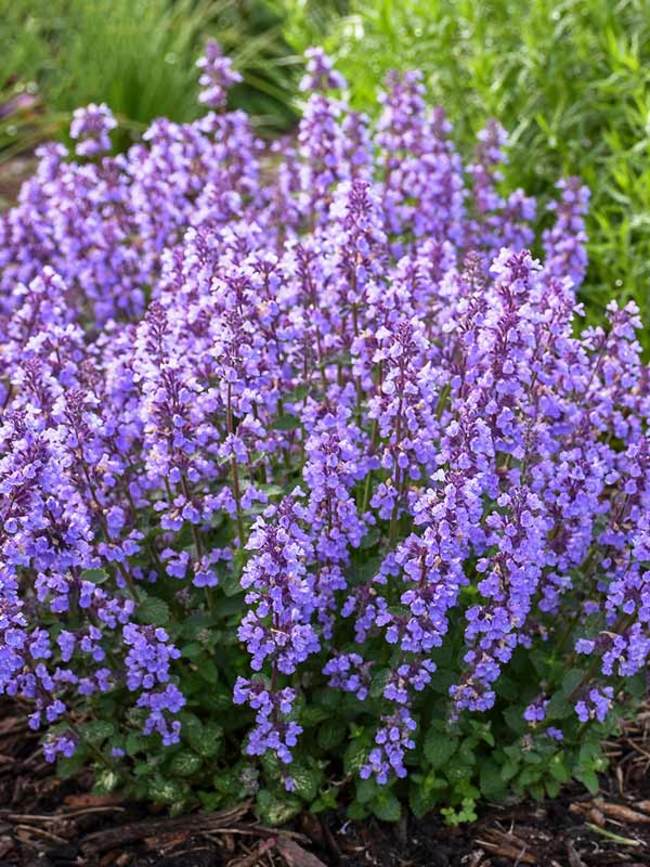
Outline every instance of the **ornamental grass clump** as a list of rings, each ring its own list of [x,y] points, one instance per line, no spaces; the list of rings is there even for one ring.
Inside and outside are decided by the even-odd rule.
[[[520,190],[505,192],[499,180],[507,138],[497,123],[488,123],[467,166],[459,160],[443,110],[428,108],[418,73],[390,76],[376,127],[347,107],[344,81],[318,49],[308,56],[304,112],[296,138],[265,145],[256,138],[244,113],[227,111],[226,90],[238,78],[214,44],[200,62],[204,118],[186,126],[160,119],[126,155],[103,156],[115,120],[105,105],[76,111],[72,131],[79,162],[59,144],[41,148],[39,168],[0,223],[1,428],[0,690],[17,699],[63,775],[93,763],[98,785],[186,810],[199,802],[210,809],[254,793],[264,819],[280,822],[300,809],[348,804],[351,815],[397,819],[403,801],[419,814],[439,805],[451,823],[469,818],[479,797],[554,793],[571,775],[596,788],[602,738],[644,690],[650,615],[650,377],[639,356],[637,308],[610,305],[606,327],[581,329],[576,293],[585,272],[584,225],[588,194],[575,177],[559,181],[554,223],[537,242],[530,228],[536,204]]]

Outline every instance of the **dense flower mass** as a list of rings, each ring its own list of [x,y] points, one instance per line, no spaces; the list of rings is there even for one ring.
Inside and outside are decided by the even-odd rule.
[[[291,765],[304,728],[299,713],[309,688],[342,693],[374,716],[374,741],[359,768],[362,779],[403,777],[418,736],[421,705],[447,647],[452,671],[440,717],[451,720],[493,708],[500,680],[518,648],[561,647],[567,664],[590,657],[569,697],[581,722],[605,719],[624,679],[644,669],[650,652],[650,378],[634,334],[640,326],[635,305],[609,306],[607,327],[581,328],[576,292],[585,274],[585,189],[575,177],[561,181],[538,259],[530,252],[535,203],[520,190],[504,194],[500,172],[507,136],[497,123],[488,124],[467,167],[456,152],[443,110],[428,108],[421,75],[390,75],[376,126],[347,107],[344,82],[320,50],[310,52],[303,86],[306,102],[297,137],[265,147],[243,113],[226,111],[227,88],[239,78],[213,43],[200,64],[203,102],[213,110],[191,125],[159,119],[125,155],[105,156],[115,120],[105,105],[76,111],[71,132],[79,163],[60,145],[43,146],[36,175],[23,186],[18,205],[0,217],[0,691],[29,702],[31,727],[46,730],[45,756],[72,755],[79,741],[75,719],[99,697],[118,695],[122,726],[178,742],[197,642],[181,648],[184,623],[202,610],[208,624],[222,623],[213,672],[247,715],[249,756],[277,755],[292,790]],[[524,713],[524,724],[545,725],[549,701],[541,682]],[[125,755],[120,739],[109,745],[111,761]],[[548,727],[548,738],[562,740],[561,723]]]

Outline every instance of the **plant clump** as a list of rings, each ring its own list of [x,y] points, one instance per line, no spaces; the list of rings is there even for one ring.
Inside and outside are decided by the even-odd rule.
[[[401,800],[420,814],[439,804],[450,822],[471,818],[478,797],[554,793],[571,775],[596,788],[600,740],[641,691],[650,643],[650,465],[648,368],[640,361],[637,308],[610,304],[606,327],[581,328],[576,293],[586,271],[584,222],[588,193],[575,177],[559,181],[554,224],[537,241],[530,227],[536,203],[521,190],[502,190],[506,132],[493,121],[480,133],[473,162],[463,166],[442,109],[429,107],[419,73],[389,76],[377,125],[348,107],[344,81],[319,49],[308,53],[304,112],[296,138],[264,145],[243,113],[227,110],[227,87],[239,79],[213,43],[199,63],[207,115],[186,125],[159,119],[125,155],[105,156],[115,120],[104,104],[76,111],[72,131],[79,162],[61,145],[46,145],[16,207],[0,217],[0,509],[0,690],[29,706],[29,726],[43,732],[44,753],[64,774],[94,762],[100,789],[120,788],[181,811],[198,802],[211,808],[253,793],[266,820],[281,822],[305,804],[321,810],[346,800],[353,815],[398,819]]]

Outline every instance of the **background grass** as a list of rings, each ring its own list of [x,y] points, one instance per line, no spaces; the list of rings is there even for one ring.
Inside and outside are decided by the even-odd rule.
[[[246,79],[233,93],[233,103],[254,114],[256,122],[266,128],[286,127],[294,119],[291,107],[291,69],[285,61],[289,50],[281,34],[282,18],[261,0],[0,0],[0,84],[6,101],[25,91],[39,93],[39,106],[0,121],[0,148],[5,159],[44,137],[66,130],[71,110],[92,101],[106,101],[121,120],[122,139],[117,138],[118,147],[126,145],[128,136],[141,132],[154,117],[165,116],[178,121],[189,121],[198,115],[195,62],[207,35],[216,36]]]
[[[422,68],[433,99],[446,107],[463,154],[471,152],[476,133],[488,117],[496,116],[511,133],[512,149],[506,180],[508,187],[520,186],[546,200],[558,176],[578,173],[593,191],[588,223],[590,266],[583,294],[592,316],[600,317],[609,297],[636,298],[650,325],[650,0],[361,0],[0,0],[0,163],[47,137],[64,135],[72,108],[93,101],[107,101],[121,119],[121,148],[158,115],[189,121],[198,114],[195,59],[207,34],[217,36],[246,79],[233,93],[233,103],[250,111],[263,130],[285,128],[294,122],[298,57],[310,44],[324,44],[349,80],[354,106],[376,112],[376,91],[388,68]],[[2,118],[2,103],[37,90],[38,102]],[[650,351],[650,329],[643,338]]]
[[[354,104],[372,113],[376,110],[375,93],[388,68],[422,68],[434,99],[446,108],[464,152],[470,152],[476,132],[490,115],[498,118],[510,132],[513,147],[506,181],[543,197],[551,194],[556,179],[565,173],[579,174],[593,191],[588,225],[590,237],[590,269],[582,296],[596,316],[611,297],[636,298],[650,326],[650,0],[428,0],[353,0],[325,3],[302,0],[277,0],[276,7],[288,13],[285,35],[296,51],[319,42],[334,56],[350,84]],[[650,348],[650,331],[645,334],[646,348]]]

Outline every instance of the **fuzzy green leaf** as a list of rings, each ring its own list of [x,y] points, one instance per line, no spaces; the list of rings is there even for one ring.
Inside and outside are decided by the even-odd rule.
[[[424,753],[432,768],[443,768],[456,751],[459,742],[437,729],[430,729],[427,733],[424,744]]]
[[[302,808],[302,802],[297,798],[287,794],[280,797],[267,789],[263,789],[258,792],[256,802],[258,812],[261,819],[264,823],[275,826],[284,824],[299,813]]]
[[[91,582],[97,585],[100,585],[106,582],[110,577],[107,571],[100,568],[88,569],[82,571],[80,575],[81,579],[85,581]]]
[[[294,793],[303,800],[309,803],[317,797],[319,788],[321,784],[323,776],[322,771],[318,768],[305,766],[294,762],[289,769],[289,774],[294,783]]]
[[[392,791],[384,787],[373,800],[371,804],[371,808],[374,815],[382,821],[389,822],[398,822],[401,816],[401,807],[398,799]]]
[[[177,777],[190,777],[196,773],[202,765],[202,761],[200,757],[194,753],[187,750],[183,750],[174,756],[170,764],[169,769],[172,776]]]
[[[331,751],[343,741],[347,732],[347,726],[341,720],[331,719],[324,722],[318,729],[317,741],[320,748],[327,752]]]
[[[170,610],[168,604],[163,600],[157,597],[149,596],[142,601],[137,609],[137,619],[142,623],[147,625],[164,626],[170,621]]]

